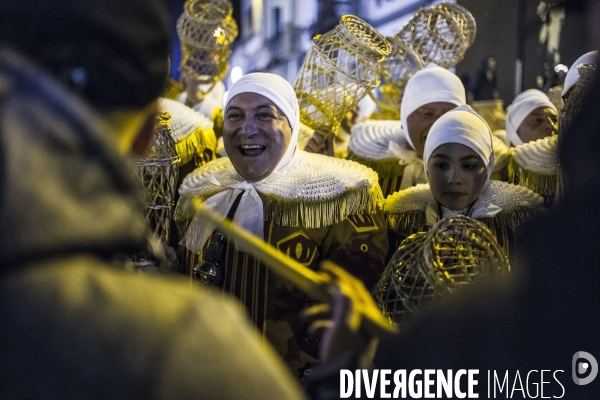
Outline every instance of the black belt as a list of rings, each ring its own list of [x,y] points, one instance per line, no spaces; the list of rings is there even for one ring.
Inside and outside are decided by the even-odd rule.
[[[225,254],[227,247],[228,237],[217,227],[210,236],[207,248],[203,253],[201,261],[193,267],[192,272],[193,279],[204,283],[214,287],[222,287],[223,272],[225,265]],[[235,199],[226,217],[227,219],[232,220],[238,207],[244,192],[242,192]]]

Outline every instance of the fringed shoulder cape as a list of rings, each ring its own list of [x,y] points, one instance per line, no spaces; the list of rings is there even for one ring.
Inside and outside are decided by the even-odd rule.
[[[507,170],[508,174],[508,182],[514,183],[527,188],[543,196],[547,207],[551,205],[555,196],[557,189],[559,173],[558,148],[558,136],[554,135],[535,141],[527,143],[511,148],[510,153],[510,157]]]
[[[261,185],[257,190],[264,207],[264,240],[268,243],[297,261],[315,270],[322,259],[332,260],[358,277],[368,286],[375,285],[383,268],[387,251],[387,230],[382,211],[383,197],[377,181],[377,174],[367,167],[352,161],[308,153],[301,151],[299,162],[280,178]],[[313,302],[286,280],[269,271],[249,253],[238,251],[234,243],[227,241],[223,253],[225,267],[222,287],[225,293],[240,299],[252,320],[300,377],[309,373],[312,365],[317,362],[318,342],[307,336],[305,327],[299,318],[299,313]],[[211,182],[208,178],[217,171],[228,169],[234,171],[229,158],[221,158],[206,164],[186,177],[180,189],[180,198],[174,217],[183,231],[194,216],[193,199],[204,201],[226,189]],[[203,256],[186,250],[185,257],[188,272]]]
[[[159,109],[163,112],[164,120],[160,122],[167,124],[172,138],[175,143],[175,147],[181,161],[181,167],[191,162],[197,167],[201,166],[214,159],[217,143],[217,138],[214,131],[214,123],[206,117],[181,103],[177,101],[168,99],[160,99],[159,104]]]
[[[486,224],[497,238],[499,243],[509,255],[509,243],[513,242],[514,230],[532,217],[544,212],[542,197],[530,190],[521,186],[499,181],[491,181],[484,189],[474,206],[485,204],[490,208],[494,207],[501,209],[493,217],[475,218]],[[432,224],[438,220],[437,209],[437,203],[433,197],[428,184],[421,184],[393,194],[386,199],[384,211],[389,229],[396,234],[400,235],[396,241],[407,235],[418,232],[428,231]]]
[[[406,166],[416,158],[416,153],[410,147],[400,126],[400,121],[390,120],[371,120],[353,126],[349,145],[347,158],[360,163],[374,170],[379,176],[379,181],[384,197],[399,190]],[[394,154],[390,149],[390,142],[394,142],[401,151]]]

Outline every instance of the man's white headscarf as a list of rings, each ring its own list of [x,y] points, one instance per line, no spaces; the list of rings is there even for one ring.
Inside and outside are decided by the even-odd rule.
[[[409,80],[405,88],[401,105],[401,121],[407,140],[414,150],[414,145],[407,130],[407,118],[418,108],[426,104],[434,102],[448,102],[460,106],[466,104],[465,90],[463,85],[459,78],[451,72],[434,64],[431,64],[414,74]]]
[[[505,126],[508,139],[513,146],[518,146],[523,144],[523,143],[517,132],[517,131],[521,124],[530,113],[536,109],[542,107],[549,107],[557,112],[556,106],[552,103],[546,94],[536,89],[530,89],[521,93],[516,97],[511,105],[507,109]]]
[[[575,84],[579,78],[580,75],[577,66],[581,64],[596,64],[598,51],[597,50],[587,53],[578,58],[573,64],[567,73],[564,84],[564,88],[560,97],[564,97],[568,92]]]
[[[434,64],[431,64],[414,74],[409,80],[405,88],[401,105],[401,122],[405,138],[407,142],[414,151],[415,147],[411,139],[407,129],[407,119],[415,110],[424,105],[434,102],[448,102],[460,106],[466,104],[465,91],[463,84],[457,76],[449,71]],[[413,186],[414,184],[427,182],[423,173],[422,160],[416,156],[411,157],[407,157],[406,151],[401,152],[401,148],[391,141],[389,150],[399,158],[410,161],[405,168],[400,188],[403,189]]]
[[[492,133],[486,121],[468,105],[464,105],[448,112],[438,119],[431,127],[425,143],[423,159],[426,173],[428,161],[435,150],[442,145],[450,143],[458,143],[471,149],[479,156],[486,166],[487,179],[484,188],[489,184],[494,165],[494,157]],[[498,206],[482,201],[476,201],[471,214],[473,218],[493,217],[502,210]],[[428,206],[427,217],[429,222],[431,213]],[[433,208],[433,214],[437,215],[437,210]]]
[[[244,93],[255,93],[265,97],[270,100],[281,110],[288,120],[289,124],[292,129],[292,134],[289,146],[280,161],[271,175],[264,180],[269,179],[273,176],[290,168],[295,162],[294,156],[296,153],[298,136],[300,128],[300,114],[299,107],[295,92],[293,88],[285,79],[278,75],[270,73],[253,73],[245,75],[241,78],[233,85],[228,94],[224,107],[224,115],[226,113],[228,105],[233,98],[239,94]]]
[[[234,222],[262,239],[264,235],[263,204],[256,189],[266,182],[279,178],[290,168],[296,164],[300,153],[297,144],[300,125],[300,113],[296,95],[291,85],[284,79],[278,75],[267,73],[254,73],[243,76],[230,89],[225,105],[224,112],[225,117],[229,102],[237,95],[243,93],[255,93],[265,97],[273,102],[283,113],[287,118],[292,130],[291,140],[283,156],[271,174],[259,182],[247,182],[234,170],[229,169],[218,171],[208,178],[210,182],[226,189],[206,200],[204,204],[210,209],[219,213],[225,218],[239,194],[243,193],[238,207],[234,216]],[[187,247],[194,251],[198,251],[198,244],[202,246],[216,227],[201,218],[194,218],[184,237],[183,242]]]

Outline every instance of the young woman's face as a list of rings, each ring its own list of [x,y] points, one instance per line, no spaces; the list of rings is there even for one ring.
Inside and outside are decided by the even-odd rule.
[[[471,149],[463,145],[455,143],[448,143],[440,146],[436,149],[428,160],[427,169],[430,189],[435,199],[446,208],[454,211],[463,210],[473,203],[479,196],[484,186],[487,176],[486,167],[482,159]]]

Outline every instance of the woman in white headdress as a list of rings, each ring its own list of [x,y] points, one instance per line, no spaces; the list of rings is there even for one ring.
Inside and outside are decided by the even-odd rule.
[[[424,169],[430,182],[395,193],[386,199],[385,211],[389,227],[396,237],[395,246],[404,237],[414,232],[426,231],[440,219],[461,214],[480,220],[486,224],[496,236],[501,246],[508,250],[515,228],[541,210],[543,202],[541,197],[528,189],[504,182],[489,180],[494,166],[494,155],[492,135],[487,123],[468,106],[461,106],[439,118],[430,129],[424,149]]]
[[[414,74],[407,83],[401,102],[401,121],[371,121],[353,126],[349,147],[348,158],[373,168],[379,175],[384,196],[420,183],[427,182],[423,167],[423,152],[425,140],[432,124],[442,115],[455,107],[466,104],[465,90],[459,78],[448,70],[432,64]]]
[[[309,339],[297,316],[309,300],[288,281],[271,273],[250,254],[239,249],[213,226],[200,218],[195,218],[194,203],[199,202],[226,217],[232,218],[236,224],[253,233],[298,262],[315,269],[322,259],[332,260],[360,278],[368,286],[375,284],[384,266],[387,249],[387,233],[381,208],[383,200],[376,173],[366,167],[351,161],[304,152],[297,147],[299,128],[299,108],[294,90],[288,82],[275,74],[253,73],[243,77],[232,86],[225,107],[223,137],[228,157],[212,161],[186,177],[180,189],[180,198],[175,217],[185,232],[182,243],[185,248],[187,273],[212,282],[226,292],[238,297],[247,307],[250,318],[301,376],[316,360],[316,343]]]

